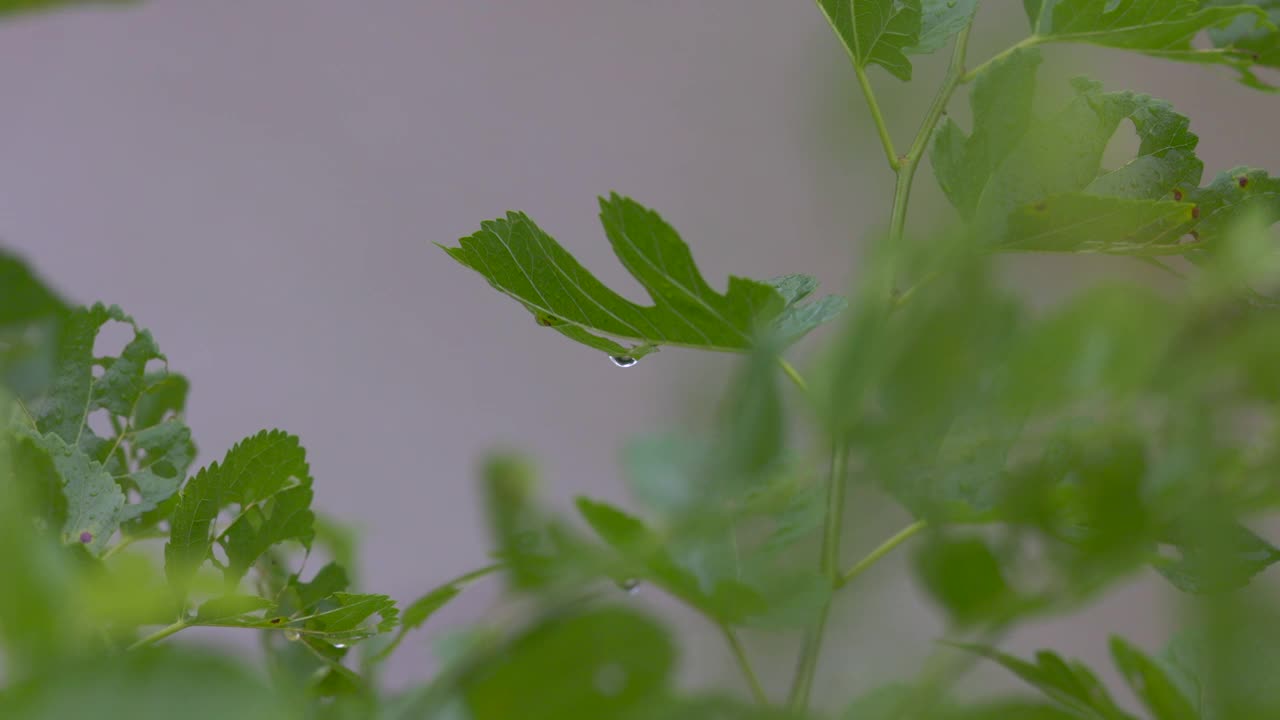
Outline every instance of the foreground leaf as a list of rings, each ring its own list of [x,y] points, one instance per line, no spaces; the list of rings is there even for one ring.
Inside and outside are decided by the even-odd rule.
[[[510,647],[462,678],[459,684],[472,720],[507,720],[516,717],[532,720],[590,720],[627,717],[629,712],[642,710],[664,690],[676,656],[666,632],[650,619],[630,611],[616,608],[599,608],[562,618],[549,618],[515,640]]]
[[[831,316],[831,300],[805,311],[790,308],[780,289],[770,284],[731,276],[727,293],[720,295],[706,283],[694,263],[688,247],[656,213],[616,194],[600,201],[602,223],[616,255],[654,300],[654,306],[637,306],[596,279],[563,248],[522,213],[509,212],[506,218],[483,223],[480,233],[461,239],[457,248],[441,247],[459,263],[483,275],[494,287],[529,308],[540,325],[551,327],[574,340],[614,356],[638,358],[662,345],[677,345],[717,351],[742,351],[752,348],[757,330],[782,318],[789,336],[798,337]],[[633,341],[639,344],[628,348],[605,336]],[[808,291],[791,295],[795,301]]]
[[[1227,52],[1240,53],[1247,57],[1253,65],[1271,68],[1280,68],[1280,0],[1207,0],[1206,5],[1217,6],[1253,5],[1267,12],[1267,21],[1263,22],[1254,16],[1244,15],[1236,18],[1226,27],[1210,29],[1210,36],[1216,46]],[[1262,80],[1248,66],[1239,66],[1241,82],[1257,89],[1275,92],[1277,87]]]
[[[1192,703],[1181,691],[1163,668],[1146,655],[1117,636],[1112,636],[1110,646],[1113,660],[1135,694],[1152,713],[1154,720],[1199,720],[1200,714]]]

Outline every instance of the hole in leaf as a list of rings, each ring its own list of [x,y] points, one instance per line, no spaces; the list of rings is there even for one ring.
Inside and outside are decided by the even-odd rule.
[[[157,358],[153,358],[148,360],[145,366],[145,375],[159,375],[164,374],[167,370],[166,363],[162,360]]]
[[[101,379],[105,373],[105,368],[101,365],[94,363],[91,368],[91,376],[96,380]]]
[[[219,543],[213,543],[210,552],[216,563],[224,567],[229,566],[229,559],[224,547]]]
[[[108,321],[99,331],[94,344],[94,356],[99,357],[118,357],[129,342],[134,338],[135,334],[133,327],[126,323],[115,321]]]
[[[90,413],[86,419],[86,427],[99,437],[113,437],[115,433],[111,423],[112,416],[109,410],[103,409],[99,409]]]
[[[1141,144],[1138,134],[1132,123],[1127,121],[1122,123],[1108,142],[1102,156],[1103,173],[1107,172],[1107,167],[1113,170],[1123,166],[1133,160],[1137,154]]]

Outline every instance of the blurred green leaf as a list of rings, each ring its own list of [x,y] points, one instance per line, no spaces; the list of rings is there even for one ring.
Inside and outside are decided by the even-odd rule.
[[[619,260],[652,297],[654,306],[638,306],[602,284],[524,214],[512,212],[505,218],[482,223],[482,231],[460,240],[458,248],[441,247],[458,262],[484,276],[492,286],[521,303],[533,313],[540,324],[554,328],[574,340],[617,357],[639,358],[664,344],[723,351],[743,351],[752,347],[757,329],[779,321],[788,336],[795,339],[835,313],[837,301],[825,300],[806,306],[788,305],[781,292],[770,283],[731,277],[726,295],[717,294],[701,276],[684,241],[654,212],[615,194],[600,201],[602,223]],[[635,341],[640,344],[627,348],[599,334]],[[786,287],[797,283],[793,276],[777,281]],[[808,293],[792,293],[796,301]]]
[[[1211,28],[1209,34],[1215,46],[1231,54],[1245,57],[1252,65],[1239,67],[1242,82],[1256,89],[1275,92],[1278,88],[1260,79],[1250,66],[1259,66],[1271,68],[1280,68],[1280,15],[1280,0],[1206,0],[1205,6],[1235,6],[1249,4],[1266,11],[1268,24],[1253,16],[1241,15],[1225,27]]]
[[[663,692],[674,665],[675,651],[665,631],[653,621],[637,613],[617,608],[600,608],[545,620],[515,639],[507,649],[463,677],[459,684],[472,720],[508,720],[516,716],[528,720],[589,720],[624,717],[627,712],[643,709]]]
[[[1200,716],[1189,699],[1184,696],[1162,667],[1118,636],[1112,636],[1110,643],[1113,660],[1135,694],[1151,712],[1154,720],[1199,720]]]
[[[935,535],[930,541],[921,545],[914,558],[916,571],[929,594],[948,614],[953,625],[964,626],[999,618],[1011,612],[1017,600],[1016,592],[1009,586],[999,560],[985,541],[978,537],[949,537]]]
[[[261,684],[240,664],[215,655],[190,651],[146,650],[113,657],[109,663],[96,660],[67,663],[55,673],[49,673],[0,695],[0,716],[33,720],[61,720],[92,717],[116,720],[170,720],[176,716],[191,720],[224,720],[230,717],[247,720],[285,720],[302,717],[301,713],[290,707],[283,697]]]
[[[1225,42],[1212,49],[1196,48],[1192,41],[1205,30],[1224,30],[1240,20],[1270,26],[1263,11],[1246,3],[1208,3],[1195,0],[1043,0],[1026,6],[1033,17],[1033,31],[1040,42],[1079,42],[1135,51],[1166,59],[1197,63],[1223,64],[1239,68],[1244,72],[1254,62],[1249,53],[1238,50]]]
[[[818,0],[818,4],[856,66],[862,69],[872,64],[879,64],[900,80],[909,81],[912,75],[912,66],[905,53],[920,43],[922,15],[921,0]],[[936,42],[936,38],[930,37],[927,42]],[[938,32],[935,26],[931,31]]]
[[[1090,670],[1078,662],[1067,663],[1052,651],[1038,651],[1035,663],[1031,663],[988,647],[975,645],[956,645],[961,648],[981,655],[997,663],[1038,689],[1080,718],[1092,720],[1137,720],[1132,716],[1120,709]]]

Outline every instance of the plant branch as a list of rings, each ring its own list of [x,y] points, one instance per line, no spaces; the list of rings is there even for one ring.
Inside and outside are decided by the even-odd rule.
[[[738,664],[756,702],[763,706],[769,706],[768,698],[759,679],[752,666],[740,639],[734,629],[721,621],[718,625],[728,644]]]
[[[920,520],[913,523],[889,538],[856,563],[840,577],[836,584],[837,588],[843,587],[861,574],[897,547],[927,527],[927,521]]]
[[[884,149],[890,167],[896,172],[900,166],[900,161],[883,117],[882,112],[871,85],[865,69],[855,63],[855,71],[862,91],[873,117],[880,140]]]
[[[191,626],[184,620],[179,620],[135,642],[128,647],[126,651],[132,651],[153,645],[170,636]]]
[[[834,443],[824,522],[821,564],[821,570],[835,588],[839,580],[839,544],[845,499],[847,459],[847,447],[837,438]],[[829,596],[819,609],[816,619],[805,635],[788,702],[793,711],[803,713],[808,705],[815,671],[820,653],[825,626],[831,603]]]

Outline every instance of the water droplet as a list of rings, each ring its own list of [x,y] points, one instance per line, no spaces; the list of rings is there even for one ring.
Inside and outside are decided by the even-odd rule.
[[[627,578],[618,582],[617,584],[619,588],[628,594],[634,596],[639,594],[641,582],[635,578]]]
[[[299,640],[301,636],[296,630],[290,629],[285,629],[283,632],[284,637],[291,642],[295,642]]]
[[[339,649],[345,649],[349,646],[348,645],[344,643],[340,643],[334,642],[336,643],[332,643],[333,647]]]
[[[629,356],[609,356],[612,363],[618,367],[624,368],[631,367],[637,364],[638,360]]]
[[[90,543],[93,539],[93,533],[86,531],[80,534],[79,537],[80,542],[86,544]]]
[[[627,681],[627,674],[624,668],[616,663],[609,663],[598,668],[595,673],[593,679],[596,690],[602,695],[609,697],[614,697],[620,694],[626,689]]]

